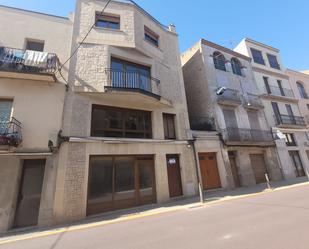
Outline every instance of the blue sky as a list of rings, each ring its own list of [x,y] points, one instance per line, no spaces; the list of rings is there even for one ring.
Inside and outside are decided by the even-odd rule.
[[[308,16],[309,4],[309,0],[295,0],[291,1],[273,0],[223,0],[219,1],[211,0],[193,0],[189,1],[169,0],[134,0],[140,5],[160,21],[165,24],[174,23],[179,34],[180,48],[182,52],[191,46],[201,38],[204,38],[224,46],[231,48],[235,47],[244,37],[249,37],[258,41],[271,45],[280,49],[282,58],[285,66],[296,70],[302,70],[309,69],[309,20]],[[74,11],[75,0],[0,0],[0,4],[63,16],[67,16],[70,11]]]

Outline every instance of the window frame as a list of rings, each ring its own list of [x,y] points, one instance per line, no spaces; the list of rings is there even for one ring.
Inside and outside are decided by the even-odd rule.
[[[96,12],[95,15],[95,27],[98,28],[112,30],[120,30],[121,28],[121,16],[116,14],[107,13],[101,14],[100,12]],[[100,21],[107,24],[106,26],[98,26],[98,22]],[[116,24],[117,26],[116,28],[111,26],[112,24]]]
[[[160,36],[156,33],[146,26],[144,26],[144,40],[156,47],[159,48],[160,42]]]
[[[153,139],[152,128],[152,115],[150,111],[123,108],[115,107],[100,105],[92,104],[91,125],[91,137],[108,137],[117,138],[140,139]],[[120,112],[120,118],[119,120],[122,127],[116,128],[95,127],[94,121],[95,117],[94,112],[96,110],[102,110],[107,112],[109,111]],[[128,119],[128,117],[133,114],[134,115],[143,115],[144,127],[146,124],[145,120],[148,119],[150,123],[146,125],[148,125],[149,129],[143,129],[139,130],[129,129],[126,127]],[[116,134],[117,133],[123,135],[110,135],[106,134],[102,135],[99,134],[100,132],[105,133],[112,133]],[[128,134],[137,134],[137,137],[128,136]],[[141,124],[137,124],[138,127]]]
[[[285,137],[285,141],[287,146],[297,146],[297,143],[295,137],[293,133],[284,133]]]
[[[218,51],[216,51],[212,54],[214,66],[217,70],[225,71],[225,72],[227,71],[226,66],[226,59],[224,55],[220,52]]]
[[[277,56],[272,54],[267,53],[267,57],[269,64],[271,68],[281,70],[280,64],[279,64]],[[274,61],[271,60],[274,59]]]
[[[232,70],[234,75],[243,76],[242,69],[242,65],[239,59],[234,57],[231,60],[231,64]]]
[[[176,125],[175,120],[176,116],[175,114],[163,113],[163,120],[164,138],[167,140],[175,140],[177,139],[176,130]],[[172,122],[173,130],[172,132],[170,129],[169,122]]]
[[[308,95],[304,86],[304,84],[299,81],[297,81],[296,84],[297,88],[301,98],[304,99],[308,99]]]
[[[255,64],[256,63],[261,65],[265,65],[265,62],[262,51],[259,50],[251,47],[250,49],[252,57],[252,58]],[[254,52],[256,56],[256,52],[257,53],[261,56],[256,57],[255,55],[254,57]]]
[[[28,38],[26,38],[25,41],[25,50],[28,50],[40,52],[44,52],[45,46],[45,41],[43,40],[39,40]],[[29,44],[32,43],[38,45],[38,44],[42,46],[42,48],[40,49],[33,49],[29,48]]]

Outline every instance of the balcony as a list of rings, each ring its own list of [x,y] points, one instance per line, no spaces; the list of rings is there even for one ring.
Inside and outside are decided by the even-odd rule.
[[[0,77],[9,78],[36,80],[54,82],[56,81],[55,73],[58,67],[59,63],[58,58],[56,54],[36,51],[28,50],[24,50],[5,47],[0,47]]]
[[[217,102],[220,104],[226,105],[230,105],[237,106],[241,104],[242,102],[241,96],[238,90],[231,89],[227,88],[222,95],[218,95],[217,98]]]
[[[105,86],[106,91],[112,90],[112,91],[116,90],[123,91],[136,92],[150,96],[160,100],[161,96],[160,89],[160,80],[159,80],[147,75],[143,75],[142,73],[134,71],[130,72],[131,71],[125,71],[114,69],[104,69],[107,76],[107,83]]]
[[[270,86],[265,88],[265,93],[263,95],[268,97],[273,98],[285,100],[288,98],[288,99],[292,99],[296,101],[293,91],[290,89],[278,87],[272,86]]]
[[[275,115],[274,118],[276,122],[276,125],[280,127],[302,127],[306,126],[305,118],[300,116],[283,115],[281,114],[279,115]]]
[[[18,147],[21,143],[22,142],[21,123],[17,119],[13,118],[12,117],[10,121],[3,121],[2,117],[1,119],[0,117],[0,148],[4,146],[5,147],[10,147],[10,146],[14,147]]]
[[[267,130],[256,130],[250,129],[230,128],[226,128],[226,129],[222,131],[222,136],[224,141],[229,145],[245,144],[250,145],[250,144],[254,145],[263,144],[273,144],[273,137],[271,132]]]
[[[216,131],[216,127],[214,118],[204,117],[193,117],[191,118],[190,119],[190,124],[191,130],[198,131]]]
[[[259,96],[257,95],[252,94],[248,93],[246,94],[248,95],[244,96],[244,106],[245,108],[256,109],[260,109],[264,108],[264,106]]]

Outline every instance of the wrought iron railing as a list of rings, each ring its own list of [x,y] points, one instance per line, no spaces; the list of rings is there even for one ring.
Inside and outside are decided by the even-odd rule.
[[[244,102],[246,106],[250,106],[263,107],[263,104],[259,96],[254,94],[247,93],[247,94],[248,95],[244,96]]]
[[[200,117],[191,117],[190,120],[190,124],[191,130],[200,131],[216,131],[216,127],[214,118],[207,117],[203,117],[199,116]]]
[[[160,80],[159,80],[148,75],[143,74],[139,72],[135,71],[129,72],[131,71],[125,71],[114,69],[105,69],[105,72],[107,76],[107,82],[106,86],[109,87],[116,88],[120,88],[136,90],[140,90],[157,95],[161,95],[160,88]]]
[[[290,89],[277,87],[273,86],[268,86],[270,87],[265,88],[266,93],[269,94],[277,96],[281,96],[290,98],[294,98],[294,94],[292,90]]]
[[[25,73],[55,73],[59,65],[59,61],[57,55],[53,53],[48,53],[36,51],[28,50],[24,50],[12,48],[4,47],[0,47],[0,70],[5,71]]]
[[[7,145],[16,147],[19,146],[22,141],[21,122],[14,118],[10,118],[12,119],[8,121],[6,121],[0,118],[0,145]]]
[[[228,101],[233,102],[240,103],[242,102],[240,92],[237,90],[228,88],[222,93],[224,94],[218,95],[217,96],[217,101]]]
[[[276,121],[276,125],[293,125],[302,126],[306,126],[305,119],[306,118],[299,116],[285,115],[279,114],[281,115],[274,115],[275,121]]]
[[[271,132],[266,130],[245,129],[237,128],[232,128],[230,127],[223,130],[222,131],[223,139],[228,142],[269,142],[273,141],[273,136]]]

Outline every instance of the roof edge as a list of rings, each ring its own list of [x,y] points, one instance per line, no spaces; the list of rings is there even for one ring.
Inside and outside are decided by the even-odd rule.
[[[272,50],[278,53],[281,51],[279,49],[266,44],[261,42],[259,42],[250,38],[244,38],[243,40],[247,42],[249,42],[259,46],[261,46],[268,49]]]

